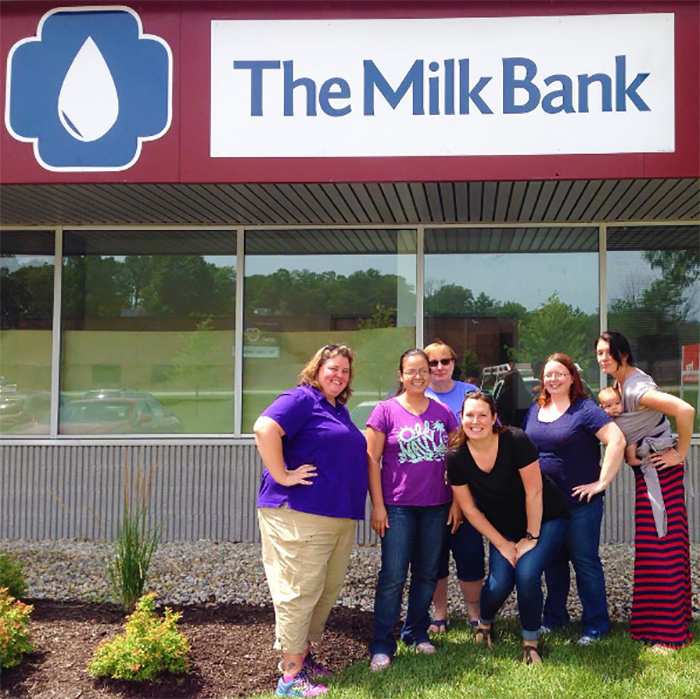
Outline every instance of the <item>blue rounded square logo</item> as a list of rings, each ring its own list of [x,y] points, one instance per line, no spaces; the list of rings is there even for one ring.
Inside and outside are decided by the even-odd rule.
[[[140,16],[130,8],[121,6],[59,8],[44,15],[39,22],[36,36],[19,40],[10,51],[7,62],[6,127],[16,140],[33,143],[35,157],[41,166],[52,171],[114,171],[127,169],[137,162],[143,142],[161,138],[169,129],[172,113],[172,51],[161,37],[143,33]]]

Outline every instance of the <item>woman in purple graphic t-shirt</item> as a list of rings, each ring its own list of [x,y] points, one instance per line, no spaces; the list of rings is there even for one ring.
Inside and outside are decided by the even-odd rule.
[[[275,647],[282,651],[281,672],[276,692],[277,696],[316,696],[327,692],[327,686],[315,682],[329,671],[317,662],[311,652],[311,644],[320,640],[328,615],[342,586],[355,536],[357,520],[364,519],[368,474],[365,438],[351,420],[346,403],[351,394],[353,352],[347,346],[330,344],[319,349],[300,374],[298,387],[280,394],[254,424],[257,447],[264,465],[257,505],[261,533],[263,562],[275,610],[276,628]]]
[[[375,598],[373,639],[370,647],[372,671],[380,671],[389,667],[397,646],[392,630],[399,619],[403,589],[410,563],[411,584],[407,614],[400,638],[420,653],[431,654],[436,650],[428,639],[429,609],[437,578],[443,530],[446,521],[461,522],[461,514],[451,507],[452,495],[446,479],[445,462],[450,434],[459,427],[456,418],[450,409],[424,395],[430,380],[428,358],[421,349],[412,349],[402,354],[399,365],[400,389],[398,395],[377,405],[368,419],[366,435],[368,445],[370,494],[372,502],[372,527],[381,537],[382,558]]]

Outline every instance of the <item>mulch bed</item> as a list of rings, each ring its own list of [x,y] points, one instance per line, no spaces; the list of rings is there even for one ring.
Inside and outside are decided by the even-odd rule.
[[[1,697],[16,697],[76,699],[99,697],[151,697],[155,698],[244,696],[273,689],[277,678],[276,665],[279,656],[272,648],[274,621],[272,610],[258,607],[210,605],[182,608],[183,616],[178,626],[191,643],[191,669],[187,675],[179,678],[166,676],[154,683],[95,680],[87,674],[86,667],[97,644],[103,639],[114,637],[121,629],[124,619],[119,609],[106,605],[27,600],[35,606],[31,619],[31,629],[34,652],[26,656],[20,666],[2,673],[0,691]],[[371,634],[371,614],[337,607],[331,614],[323,644],[318,653],[319,659],[333,669],[338,670],[366,656],[368,640]]]

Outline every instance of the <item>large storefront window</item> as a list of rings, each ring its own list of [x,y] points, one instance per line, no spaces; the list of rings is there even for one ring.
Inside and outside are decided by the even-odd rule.
[[[45,435],[49,434],[52,338],[54,236],[49,232],[25,231],[1,231],[0,236],[0,435]]]
[[[542,361],[551,353],[559,351],[569,354],[580,366],[590,387],[597,387],[598,375],[592,345],[599,329],[598,294],[598,228],[498,228],[488,229],[425,229],[425,260],[424,335],[426,344],[438,337],[452,345],[458,354],[457,369],[462,378],[494,391],[503,420],[519,425],[538,388]]]
[[[608,232],[607,280],[608,292],[608,328],[623,332],[631,342],[637,365],[654,377],[662,390],[680,396],[698,408],[698,353],[700,338],[700,226],[664,226],[611,228]],[[695,432],[700,430],[700,419],[696,413]]]
[[[255,419],[279,392],[295,384],[297,374],[318,348],[327,343],[348,343],[356,353],[353,395],[349,406],[357,424],[362,426],[372,407],[395,389],[397,362],[402,351],[415,345],[416,233],[411,230],[265,230],[246,232],[245,305],[245,329],[243,387],[243,432],[250,432]]]
[[[58,431],[63,434],[94,434],[229,433],[233,431],[235,279],[235,233],[228,231],[114,231],[68,231],[64,233],[62,320],[61,399]]]

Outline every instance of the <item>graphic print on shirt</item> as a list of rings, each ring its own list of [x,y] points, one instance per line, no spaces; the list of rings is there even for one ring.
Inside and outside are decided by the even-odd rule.
[[[417,463],[429,461],[442,461],[446,455],[447,447],[446,429],[444,423],[440,420],[431,421],[426,419],[425,421],[416,423],[412,426],[404,426],[398,430],[399,463]]]

